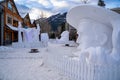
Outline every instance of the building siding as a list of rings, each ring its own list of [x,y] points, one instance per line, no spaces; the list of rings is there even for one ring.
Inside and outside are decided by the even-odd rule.
[[[0,45],[3,45],[3,41],[4,29],[4,15],[3,8],[0,4]]]
[[[15,27],[18,27],[18,22],[23,22],[23,20],[19,14],[17,10],[16,6],[14,2],[14,0],[7,0],[3,2],[0,4],[2,7],[3,5],[3,9],[4,15],[2,16],[4,20],[2,20],[3,29],[1,30],[3,30],[1,36],[3,39],[2,41],[1,39],[2,44],[6,45],[11,44],[13,43],[11,42],[14,42],[18,40],[18,36],[15,35],[18,33],[18,32],[11,29],[7,26],[8,22],[11,21],[11,25]],[[10,1],[12,10],[9,9],[8,4]],[[8,17],[10,17],[10,20],[8,20]],[[14,22],[17,21],[17,24]]]

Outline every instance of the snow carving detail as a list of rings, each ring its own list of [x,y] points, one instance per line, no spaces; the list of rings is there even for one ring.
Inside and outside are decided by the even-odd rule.
[[[78,49],[79,51],[77,52],[81,59],[81,56],[85,58],[84,61],[85,59],[88,63],[105,64],[119,64],[120,62],[120,24],[119,26],[120,20],[120,15],[107,9],[98,6],[88,5],[83,5],[72,8],[68,13],[67,16],[67,22],[71,25],[77,29],[79,35],[77,41],[77,43],[79,43]]]

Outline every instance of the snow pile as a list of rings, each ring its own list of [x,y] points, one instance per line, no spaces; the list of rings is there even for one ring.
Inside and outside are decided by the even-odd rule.
[[[66,45],[69,41],[69,32],[68,31],[64,31],[61,33],[61,37],[62,38],[58,39],[58,43],[64,43],[65,44],[66,42]]]

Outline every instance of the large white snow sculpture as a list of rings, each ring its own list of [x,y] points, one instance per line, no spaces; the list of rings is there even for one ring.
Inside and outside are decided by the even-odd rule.
[[[40,27],[37,23],[37,28],[33,27],[35,28],[22,28],[21,22],[19,22],[19,24],[18,28],[15,29],[18,31],[18,43],[12,43],[13,47],[17,48],[20,47],[40,47],[44,44],[40,44],[42,43],[38,40],[40,40],[39,36],[40,32]],[[23,31],[23,36],[22,34]]]
[[[24,41],[24,42],[28,42],[26,43],[31,42],[29,43],[35,42],[39,42],[39,37],[40,29],[39,25],[37,25],[37,29],[35,28],[30,28],[24,29],[23,33]]]
[[[108,9],[103,8],[98,6],[88,5],[83,5],[72,8],[68,13],[67,16],[67,22],[71,25],[77,29],[79,35],[77,41],[79,43],[79,47],[78,47],[81,51],[79,52],[81,56],[84,52],[87,55],[86,58],[88,62],[98,63],[100,64],[111,63],[109,64],[114,63],[116,64],[120,63],[120,24],[119,26],[120,20],[120,15]]]
[[[94,20],[85,18],[86,19],[81,19],[79,24],[78,27],[79,25],[78,32],[79,36],[77,42],[80,43],[79,49],[80,48],[83,50],[90,47],[95,47],[99,46],[109,49],[113,48],[112,47],[111,43],[112,44],[111,36],[112,34],[112,28],[110,28],[105,25]],[[88,35],[90,36],[87,36]]]
[[[23,34],[23,39],[25,43],[33,42],[32,33],[33,35],[32,29],[30,28],[26,29],[24,29]]]

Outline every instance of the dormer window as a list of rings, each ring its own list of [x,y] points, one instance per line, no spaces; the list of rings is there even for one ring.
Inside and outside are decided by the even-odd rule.
[[[11,2],[8,2],[8,9],[12,11],[12,7]]]
[[[13,7],[13,12],[16,13],[15,7],[14,9]]]

